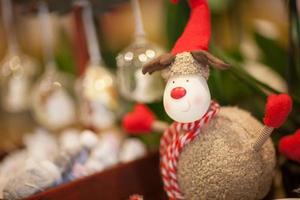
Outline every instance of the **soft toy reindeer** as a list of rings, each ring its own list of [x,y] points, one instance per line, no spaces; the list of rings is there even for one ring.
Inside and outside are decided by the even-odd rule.
[[[171,53],[163,55],[146,64],[142,72],[151,74],[159,70],[167,70],[167,83],[165,88],[163,100],[165,111],[175,121],[170,127],[158,121],[148,108],[142,105],[137,105],[132,113],[128,113],[123,120],[123,127],[128,132],[137,133],[155,130],[165,130],[160,143],[161,172],[165,190],[170,199],[232,199],[261,199],[265,197],[271,187],[275,164],[275,153],[273,145],[269,137],[273,129],[279,127],[285,120],[292,107],[291,99],[287,94],[271,95],[268,99],[264,121],[265,127],[247,112],[236,107],[220,107],[216,102],[212,101],[207,82],[209,75],[210,65],[216,69],[227,69],[229,65],[207,52],[210,35],[210,14],[206,0],[189,0],[191,11],[190,18],[184,32],[175,45]]]

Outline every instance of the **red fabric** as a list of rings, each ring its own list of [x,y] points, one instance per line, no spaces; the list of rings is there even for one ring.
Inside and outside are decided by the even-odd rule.
[[[142,104],[136,104],[133,111],[129,113],[126,114],[123,118],[122,125],[124,130],[129,133],[132,134],[139,134],[149,132],[152,130],[152,125],[155,119],[155,116],[148,107]]]
[[[281,126],[285,121],[292,109],[292,100],[290,96],[286,94],[281,94],[277,95],[273,94],[268,97],[268,98],[265,110],[265,116],[263,120],[265,125],[269,126],[270,127],[277,128]]]
[[[279,143],[279,150],[282,155],[289,159],[300,163],[300,129],[298,129],[293,135],[289,135],[282,138],[281,139]]]
[[[176,54],[187,51],[200,50],[208,50],[208,47],[211,35],[210,13],[208,5],[207,0],[189,0],[189,4],[191,8],[191,11],[189,20],[182,35],[181,36],[177,41],[172,51],[173,54]]]

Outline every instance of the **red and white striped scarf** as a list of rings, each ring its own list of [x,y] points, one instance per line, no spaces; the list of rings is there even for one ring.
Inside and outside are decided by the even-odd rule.
[[[218,103],[212,101],[209,109],[205,115],[201,119],[194,122],[188,123],[182,123],[174,122],[164,133],[161,139],[160,144],[160,155],[161,159],[160,163],[160,167],[165,190],[170,200],[175,200],[184,199],[183,195],[180,190],[178,183],[177,176],[177,166],[180,154],[184,147],[195,139],[200,133],[202,126],[210,121],[216,114],[219,110],[220,107]]]

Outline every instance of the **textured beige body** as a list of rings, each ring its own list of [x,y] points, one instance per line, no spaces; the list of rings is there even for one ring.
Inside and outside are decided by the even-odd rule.
[[[190,144],[186,146],[180,156],[178,167],[178,179],[180,187],[185,196],[189,200],[212,199],[216,200],[221,199],[232,200],[243,199],[247,200],[258,199],[262,199],[269,191],[272,181],[275,165],[275,150],[270,138],[264,145],[260,152],[255,152],[251,147],[258,135],[262,124],[259,122],[247,112],[235,107],[222,107],[218,114],[208,125],[204,126],[200,135]]]

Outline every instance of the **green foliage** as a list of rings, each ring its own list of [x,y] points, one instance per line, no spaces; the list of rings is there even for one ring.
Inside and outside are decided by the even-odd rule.
[[[61,38],[58,50],[57,51],[55,57],[58,67],[61,71],[72,74],[75,74],[76,69],[75,66],[74,55],[72,51],[72,46],[71,42],[67,36],[64,32],[61,32]]]
[[[262,62],[268,66],[269,66],[284,78],[286,78],[286,70],[288,66],[288,52],[275,41],[271,39],[267,38],[262,35],[258,33],[254,33],[254,36],[256,43],[262,52],[263,53],[262,58]]]
[[[176,41],[180,36],[184,28],[189,17],[189,7],[187,1],[179,1],[179,3],[175,5],[170,3],[169,0],[167,0],[165,5],[167,9],[166,16],[166,31],[168,40],[168,44],[167,49],[171,49]]]

